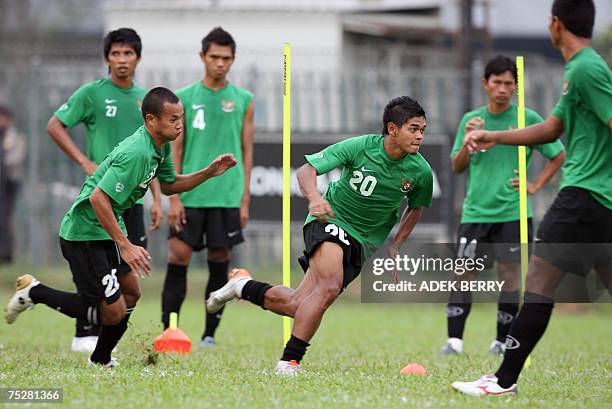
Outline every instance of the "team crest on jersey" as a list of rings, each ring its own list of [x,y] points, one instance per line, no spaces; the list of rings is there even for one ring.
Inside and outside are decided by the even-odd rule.
[[[569,91],[569,82],[568,80],[564,80],[563,83],[562,91],[562,95],[567,95]]]
[[[221,101],[221,105],[224,112],[228,112],[229,113],[234,111],[235,104],[234,101],[222,100]]]
[[[408,179],[402,179],[401,181],[401,185],[400,189],[402,193],[406,193],[412,188],[413,184],[413,182]]]

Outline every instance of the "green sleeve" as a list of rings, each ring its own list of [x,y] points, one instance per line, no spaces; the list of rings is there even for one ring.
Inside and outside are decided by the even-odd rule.
[[[450,158],[454,157],[460,150],[463,144],[464,138],[464,130],[466,125],[470,118],[466,113],[463,117],[459,125],[457,130],[453,147],[451,151]]]
[[[564,150],[564,146],[559,138],[555,141],[547,144],[539,145],[535,145],[535,149],[539,151],[542,155],[548,159],[553,159],[559,155]]]
[[[433,188],[433,174],[431,169],[428,165],[428,171],[423,174],[423,175],[417,183],[414,189],[411,190],[407,195],[408,201],[409,208],[431,207],[432,202]]]
[[[530,109],[525,109],[525,125],[528,126],[543,122],[544,120],[537,112]]]
[[[253,99],[253,95],[250,91],[246,90],[244,90],[245,95],[244,99],[245,103],[244,107],[244,111],[245,113],[249,105]]]
[[[582,64],[576,71],[574,81],[579,95],[589,109],[594,113],[597,118],[607,125],[612,116],[612,75],[609,69],[600,65],[592,65]]]
[[[147,169],[144,158],[133,155],[129,156],[125,154],[122,154],[113,159],[104,175],[102,177],[97,186],[103,191],[115,202],[120,205],[129,199],[133,191],[141,181],[145,179]]]
[[[350,138],[329,146],[321,151],[317,153],[306,155],[305,156],[306,161],[316,169],[318,175],[324,174],[338,167],[351,163],[359,150],[363,148],[365,136]]]
[[[85,84],[74,92],[67,102],[58,108],[54,114],[60,121],[65,126],[69,128],[73,127],[80,123],[92,123],[94,118],[93,111],[93,105],[91,95],[91,84]]]
[[[173,163],[170,144],[166,143],[164,147],[164,158],[160,166],[160,168],[157,174],[157,178],[160,183],[173,183],[176,179],[176,174]]]

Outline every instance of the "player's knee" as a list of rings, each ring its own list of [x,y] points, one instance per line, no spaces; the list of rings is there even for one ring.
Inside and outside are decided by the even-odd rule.
[[[102,312],[102,320],[104,325],[110,326],[119,324],[125,316],[126,312],[125,308],[112,308],[106,309]]]
[[[229,252],[230,254],[229,248],[225,247],[223,248],[212,248],[208,249],[208,260],[213,262],[220,263],[225,262],[229,260]]]
[[[339,295],[341,291],[341,287],[340,283],[331,281],[323,283],[319,286],[319,291],[322,297],[322,301],[325,308],[329,307],[336,299]]]
[[[139,289],[131,289],[131,290],[126,292],[125,290],[123,293],[123,297],[124,295],[126,305],[134,307],[142,295]]]
[[[188,265],[192,254],[192,249],[186,244],[175,238],[169,240],[168,257],[168,263],[178,265]]]

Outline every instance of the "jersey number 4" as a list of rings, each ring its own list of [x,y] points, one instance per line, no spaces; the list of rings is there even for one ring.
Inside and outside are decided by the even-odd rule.
[[[201,130],[205,130],[204,129],[206,125],[205,121],[204,110],[202,109],[198,109],[193,120],[192,125],[193,128]]]
[[[377,183],[377,179],[373,176],[369,175],[364,178],[364,176],[362,172],[358,170],[353,171],[353,177],[349,181],[350,186],[356,191],[357,191],[363,196],[367,197],[371,195]]]

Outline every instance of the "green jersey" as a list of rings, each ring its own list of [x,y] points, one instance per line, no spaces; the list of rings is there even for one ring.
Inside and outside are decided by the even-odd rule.
[[[340,179],[329,183],[324,197],[332,207],[335,217],[331,222],[346,231],[362,245],[365,257],[371,255],[385,240],[400,216],[400,207],[403,199],[407,197],[410,208],[431,207],[433,184],[432,168],[420,153],[406,155],[400,159],[394,159],[388,156],[384,148],[384,137],[379,134],[371,134],[347,139],[326,148],[318,153],[306,155],[305,159],[315,168],[318,174],[324,174],[338,167],[342,168]],[[308,215],[305,224],[315,220],[312,215]]]
[[[93,209],[89,199],[94,190],[98,187],[109,196],[115,216],[123,232],[127,234],[121,215],[125,210],[132,207],[136,201],[144,196],[152,179],[156,177],[162,183],[173,183],[176,177],[171,154],[170,144],[166,143],[162,148],[158,148],[145,128],[141,126],[135,133],[124,140],[103,160],[92,176],[87,177],[78,196],[70,209],[63,218],[60,229],[60,237],[66,240],[77,241],[100,240],[110,240],[111,238],[101,225]]]
[[[520,220],[519,194],[511,184],[511,179],[518,176],[518,147],[509,145],[497,145],[485,151],[478,152],[470,156],[469,167],[461,223],[499,223]],[[451,152],[451,159],[459,152],[464,142],[464,130],[468,121],[475,117],[479,117],[484,120],[484,129],[492,131],[506,130],[516,128],[518,124],[518,110],[516,105],[512,104],[507,110],[499,114],[489,112],[486,105],[469,112],[464,115],[458,128],[453,148]],[[527,165],[529,166],[534,148],[548,159],[552,159],[562,152],[564,148],[560,140],[547,144],[526,147]],[[525,120],[526,126],[544,121],[536,112],[525,108]],[[528,217],[532,217],[533,213],[531,203],[528,199]]]
[[[560,188],[572,186],[587,189],[595,199],[608,209],[612,209],[612,132],[608,124],[612,116],[612,74],[605,61],[591,48],[584,48],[574,55],[566,64],[564,73],[562,94],[551,114],[562,120],[568,153],[562,169],[563,175]]]
[[[244,191],[244,169],[242,165],[242,131],[244,115],[253,97],[251,93],[228,82],[226,87],[216,91],[208,88],[200,81],[175,91],[184,106],[185,116],[185,128],[182,167],[182,172],[186,174],[194,172],[206,166],[221,153],[233,153],[239,164],[221,175],[179,196],[185,206],[201,208],[212,207],[239,208]]]
[[[71,128],[82,122],[85,126],[87,131],[87,157],[97,164],[100,164],[119,142],[135,132],[137,128],[143,124],[143,118],[140,106],[147,91],[143,88],[134,85],[128,89],[116,86],[109,78],[91,82],[82,86],[55,112],[55,116],[67,127]]]

